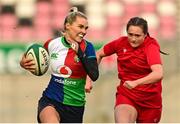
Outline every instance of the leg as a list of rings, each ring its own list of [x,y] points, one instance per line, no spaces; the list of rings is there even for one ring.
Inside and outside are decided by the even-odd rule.
[[[60,118],[58,113],[53,106],[47,106],[40,112],[39,116],[41,123],[59,123],[60,122]]]
[[[115,123],[134,123],[136,122],[137,114],[137,110],[132,105],[126,104],[119,104],[119,105],[115,107],[115,113],[114,111],[115,117]]]
[[[64,105],[60,108],[58,108],[58,110],[63,109],[62,114],[60,116],[61,121],[59,122],[64,123],[83,123],[84,106],[74,106]]]
[[[162,110],[162,108],[157,109],[147,108],[141,108],[140,110],[139,108],[139,113],[137,121],[137,123],[158,123],[160,121]]]
[[[38,104],[38,108],[37,119],[38,123],[58,123],[60,122],[60,118],[59,114],[55,108],[55,106],[57,106],[55,102],[47,97],[46,96],[42,96],[39,101]]]
[[[116,102],[114,115],[115,117],[115,122],[118,123],[135,123],[137,118],[138,114],[135,103],[130,99],[124,95],[121,94],[123,93],[116,93]]]

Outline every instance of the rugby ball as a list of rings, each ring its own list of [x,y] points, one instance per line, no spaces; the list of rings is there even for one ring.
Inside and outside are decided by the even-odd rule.
[[[32,72],[33,74],[37,76],[41,76],[41,75],[45,74],[48,69],[49,65],[49,55],[45,48],[41,45],[39,44],[33,44],[27,49],[26,56],[28,58],[34,60],[35,64],[35,72]]]

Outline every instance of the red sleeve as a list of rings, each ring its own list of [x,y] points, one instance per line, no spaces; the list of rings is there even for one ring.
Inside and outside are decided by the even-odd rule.
[[[116,53],[117,49],[117,45],[118,47],[117,43],[119,42],[119,39],[115,39],[117,40],[114,40],[108,43],[103,47],[104,51],[105,54],[108,55],[113,55],[111,54]]]
[[[154,42],[150,44],[146,47],[146,51],[147,59],[148,63],[150,66],[154,64],[162,64],[162,63],[160,55],[160,48],[157,42],[155,41],[151,41]]]
[[[48,46],[50,42],[52,39],[47,40],[44,44],[44,48],[48,51]]]

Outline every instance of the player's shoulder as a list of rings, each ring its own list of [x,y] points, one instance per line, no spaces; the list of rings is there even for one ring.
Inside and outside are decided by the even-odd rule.
[[[118,42],[127,42],[128,40],[127,36],[121,36],[119,37],[114,39],[113,41]]]
[[[85,45],[86,48],[90,47],[94,47],[93,43],[92,42],[92,41],[85,39],[83,41]]]
[[[52,44],[56,45],[59,41],[60,42],[62,37],[58,37],[56,38],[51,38],[45,41],[44,46],[47,50],[49,46],[50,45],[54,45]]]
[[[92,41],[85,39],[82,40],[87,44],[92,44]]]
[[[154,45],[159,47],[159,43],[158,42],[155,38],[148,36],[145,38],[145,45],[148,46]]]
[[[114,46],[119,46],[125,44],[127,44],[128,40],[127,36],[122,36],[120,37],[119,37],[112,41],[113,42],[117,45]]]
[[[50,39],[49,44],[56,44],[57,42],[61,42],[63,37],[58,37],[56,38]]]

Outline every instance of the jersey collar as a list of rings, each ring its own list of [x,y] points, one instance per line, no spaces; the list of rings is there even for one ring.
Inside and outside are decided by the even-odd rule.
[[[70,48],[71,46],[70,45],[67,41],[64,36],[61,38],[61,40],[64,46]]]

